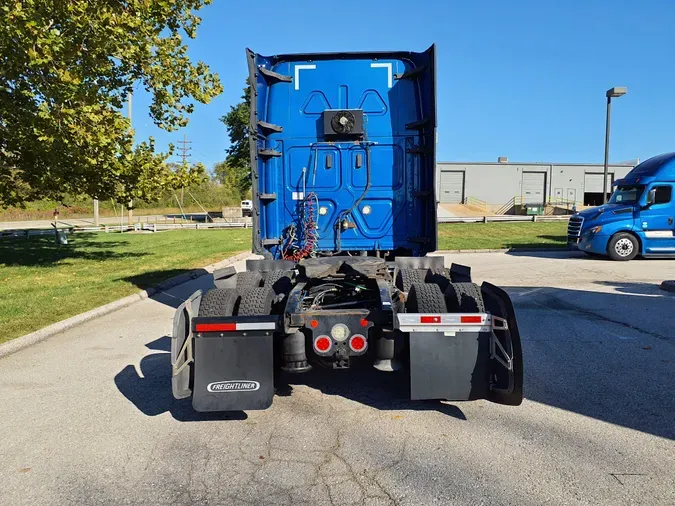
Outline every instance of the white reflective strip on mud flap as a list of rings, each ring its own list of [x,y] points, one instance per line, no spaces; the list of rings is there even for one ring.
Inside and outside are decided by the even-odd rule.
[[[256,322],[254,323],[236,323],[236,331],[251,330],[276,330],[276,322]]]

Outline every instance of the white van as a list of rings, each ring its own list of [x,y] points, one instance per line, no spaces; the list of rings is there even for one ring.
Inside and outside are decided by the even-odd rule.
[[[241,202],[241,206],[242,216],[252,216],[252,208],[253,210],[252,201],[250,200],[244,200],[242,201]]]

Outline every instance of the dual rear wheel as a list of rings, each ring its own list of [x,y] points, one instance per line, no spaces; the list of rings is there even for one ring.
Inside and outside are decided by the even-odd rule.
[[[263,273],[256,271],[244,271],[236,274],[236,288],[218,289],[218,288],[210,290],[203,295],[199,310],[199,316],[216,317],[220,316],[257,315],[268,315],[272,313],[279,295],[290,291],[291,285],[290,272],[281,270],[276,270]]]
[[[453,283],[446,269],[435,271],[428,269],[402,269],[398,277],[400,288],[409,287],[406,305],[407,311],[413,313],[468,313],[485,312],[485,306],[480,287],[473,283]]]

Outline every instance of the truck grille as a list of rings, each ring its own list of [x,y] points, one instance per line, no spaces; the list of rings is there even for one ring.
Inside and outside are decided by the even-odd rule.
[[[584,218],[579,216],[572,216],[569,221],[568,226],[568,242],[578,243],[579,241],[584,220]]]

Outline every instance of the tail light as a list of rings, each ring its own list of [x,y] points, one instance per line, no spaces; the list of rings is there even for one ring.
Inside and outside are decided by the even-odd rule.
[[[319,335],[314,341],[314,348],[317,353],[325,354],[331,351],[333,347],[333,342],[331,338],[325,335]]]
[[[364,336],[359,334],[354,334],[349,340],[349,346],[352,351],[358,353],[363,352],[367,347],[367,340]]]

